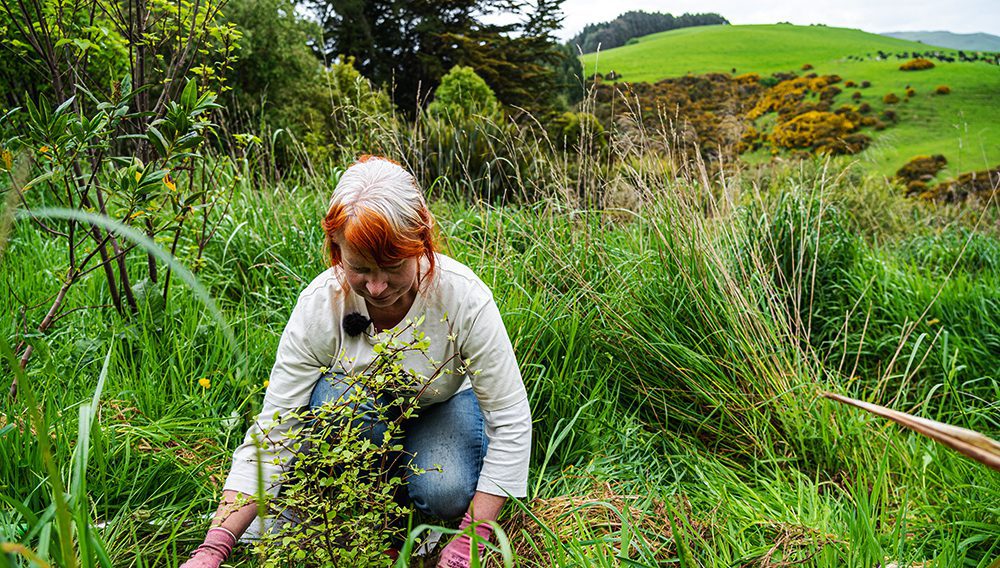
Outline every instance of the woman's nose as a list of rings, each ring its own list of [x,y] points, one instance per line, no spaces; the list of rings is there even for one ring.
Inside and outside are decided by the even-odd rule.
[[[387,287],[387,282],[384,280],[369,280],[366,284],[367,289],[372,296],[377,296],[381,294]]]

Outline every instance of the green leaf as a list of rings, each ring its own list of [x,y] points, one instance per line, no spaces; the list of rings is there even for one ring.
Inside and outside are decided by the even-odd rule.
[[[86,39],[78,38],[73,40],[74,45],[76,45],[81,51],[85,51],[90,48],[94,47],[93,43]]]
[[[189,134],[180,138],[175,145],[177,150],[185,150],[197,147],[206,139],[202,136],[193,134]]]
[[[22,192],[26,191],[35,185],[44,181],[54,176],[57,173],[54,171],[48,171],[38,176],[25,184],[21,189]]]
[[[180,100],[181,105],[188,109],[190,109],[194,107],[198,100],[197,93],[197,81],[193,78],[189,79],[183,90]]]
[[[53,115],[54,116],[58,116],[64,112],[74,101],[77,95],[73,95],[57,107]]]
[[[161,132],[155,126],[149,126],[147,134],[147,138],[154,147],[160,156],[166,158],[168,155],[168,150],[169,144]]]

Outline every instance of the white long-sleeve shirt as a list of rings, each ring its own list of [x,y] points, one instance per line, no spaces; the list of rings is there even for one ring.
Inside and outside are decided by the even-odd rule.
[[[468,267],[444,255],[437,254],[434,277],[425,287],[422,283],[412,306],[398,327],[423,319],[419,328],[431,342],[426,354],[410,352],[401,365],[426,383],[419,400],[421,406],[445,401],[458,392],[472,387],[483,413],[485,430],[489,443],[476,490],[495,495],[526,497],[531,435],[531,418],[526,392],[513,349],[490,290]],[[302,292],[281,337],[261,412],[236,451],[224,488],[252,495],[258,492],[258,454],[264,489],[274,496],[280,488],[283,467],[293,454],[282,442],[289,431],[303,426],[287,413],[309,406],[311,394],[324,367],[349,374],[365,369],[376,357],[372,347],[378,340],[367,334],[350,337],[341,328],[345,315],[356,312],[368,317],[366,302],[343,283],[341,270],[336,266],[322,273]],[[442,362],[448,371],[429,380]],[[421,260],[421,271],[426,270],[426,259]],[[399,339],[409,340],[406,331]]]

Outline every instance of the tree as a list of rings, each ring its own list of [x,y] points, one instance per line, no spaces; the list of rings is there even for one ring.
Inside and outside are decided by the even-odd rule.
[[[184,230],[197,244],[197,262],[218,221],[228,187],[219,181],[216,168],[200,168],[204,158],[199,152],[214,136],[215,88],[222,90],[241,34],[221,19],[222,0],[177,4],[138,0],[122,5],[93,0],[68,3],[57,0],[0,0],[0,24],[5,30],[5,43],[17,50],[22,65],[43,79],[45,87],[14,94],[15,109],[0,114],[0,145],[4,174],[24,211],[53,204],[63,211],[49,218],[31,213],[30,220],[52,239],[65,245],[65,268],[59,270],[61,286],[31,335],[44,334],[58,319],[69,290],[94,270],[102,272],[112,306],[127,318],[149,305],[154,285],[160,288],[164,304],[168,298],[173,264],[163,271],[154,252],[147,249],[145,279],[128,271],[128,257],[143,248],[124,239],[119,229],[138,231],[147,239],[166,238],[173,255]],[[25,332],[16,349],[24,368],[32,355],[34,339]],[[118,62],[106,69],[104,61]]]
[[[406,112],[411,113],[424,102],[427,93],[433,91],[446,71],[457,65],[471,66],[496,93],[499,100],[509,107],[538,108],[556,104],[555,95],[557,88],[556,73],[564,58],[552,34],[559,27],[561,0],[539,0],[530,4],[514,0],[313,0],[312,5],[325,32],[324,52],[330,60],[353,55],[357,69],[375,83],[391,87],[394,100]],[[494,25],[485,22],[485,17],[500,12],[517,13],[523,18],[518,24]]]
[[[577,49],[567,44],[561,45],[562,59],[556,72],[559,91],[569,105],[575,104],[582,100],[585,90],[583,77],[584,73],[582,64],[577,55]]]
[[[590,53],[602,49],[609,49],[625,45],[630,39],[669,30],[695,26],[728,24],[729,22],[719,14],[713,13],[693,14],[687,13],[675,18],[672,14],[640,11],[628,11],[612,21],[586,25],[583,30],[569,41],[570,46],[579,46],[583,53]]]
[[[450,118],[454,120],[461,120],[471,116],[478,115],[494,118],[499,112],[497,101],[494,93],[482,78],[478,76],[471,67],[455,66],[443,77],[441,82],[434,92],[434,99],[428,107],[428,113],[433,116]]]
[[[228,106],[255,115],[262,109],[279,111],[294,103],[298,93],[308,85],[318,83],[322,64],[310,46],[318,43],[322,33],[318,25],[296,14],[294,0],[242,0],[228,4],[226,16],[228,21],[234,23],[243,35],[240,42],[239,58],[234,62]]]

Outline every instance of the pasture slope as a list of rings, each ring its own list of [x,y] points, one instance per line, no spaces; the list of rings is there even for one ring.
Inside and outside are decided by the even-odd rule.
[[[915,155],[944,154],[950,163],[941,178],[1000,164],[1000,113],[996,112],[1000,88],[1000,67],[983,62],[936,62],[935,69],[913,72],[900,72],[896,53],[934,50],[955,53],[947,50],[852,29],[780,24],[774,25],[710,26],[683,29],[644,36],[635,44],[581,56],[585,74],[617,72],[627,82],[653,82],[668,77],[709,73],[756,73],[765,76],[775,73],[802,72],[802,66],[809,63],[817,74],[838,74],[846,81],[871,81],[871,88],[862,89],[860,102],[850,100],[855,89],[844,89],[835,102],[839,104],[867,102],[880,111],[887,106],[881,100],[888,93],[895,93],[903,99],[908,86],[917,92],[907,101],[892,106],[899,116],[899,123],[874,135],[874,144],[857,157],[881,173],[890,174]],[[944,96],[933,94],[939,85],[949,86],[951,94]],[[876,58],[880,50],[891,55],[886,61]]]

